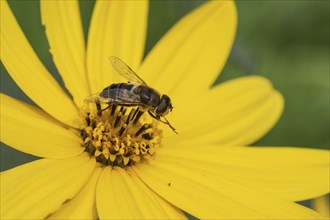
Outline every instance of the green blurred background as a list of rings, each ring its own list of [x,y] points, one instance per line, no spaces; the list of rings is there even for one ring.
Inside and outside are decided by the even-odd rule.
[[[239,19],[238,28],[235,44],[227,64],[217,82],[221,82],[235,77],[258,74],[269,78],[277,89],[284,95],[286,102],[285,110],[281,119],[271,132],[259,141],[255,145],[293,146],[323,148],[329,148],[329,1],[253,1],[245,0],[236,2],[237,6]],[[63,84],[52,61],[51,56],[48,51],[48,45],[40,19],[39,1],[10,1],[10,6],[30,42],[43,62],[61,84]],[[166,31],[181,17],[204,1],[152,1],[150,5],[146,54]],[[36,158],[14,150],[2,144],[1,149],[1,170],[5,170]],[[1,63],[1,92],[5,93],[27,102],[34,103],[15,85]],[[85,35],[87,36],[89,22],[95,1],[81,1],[80,6]]]

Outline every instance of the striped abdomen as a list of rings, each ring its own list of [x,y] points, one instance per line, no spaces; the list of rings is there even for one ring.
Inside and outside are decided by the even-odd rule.
[[[149,109],[153,109],[158,105],[160,100],[160,96],[158,92],[151,88],[147,86],[143,85],[139,85],[128,83],[120,83],[118,84],[113,84],[103,90],[100,94],[101,97],[109,99],[109,103],[121,105],[139,105],[147,107]]]

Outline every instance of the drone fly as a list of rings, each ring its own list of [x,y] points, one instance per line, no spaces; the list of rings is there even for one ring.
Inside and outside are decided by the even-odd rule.
[[[129,81],[126,83],[118,83],[112,84],[102,90],[99,94],[88,97],[85,101],[91,102],[95,102],[96,100],[105,104],[111,105],[126,106],[136,106],[140,107],[142,111],[147,111],[151,117],[163,123],[168,125],[175,133],[177,133],[175,129],[169,122],[165,117],[173,109],[170,97],[164,94],[162,95],[154,89],[148,86],[146,82],[142,79],[125,63],[120,59],[111,55],[110,60],[114,69],[115,69],[117,73],[127,79]],[[164,119],[165,121],[161,120]]]

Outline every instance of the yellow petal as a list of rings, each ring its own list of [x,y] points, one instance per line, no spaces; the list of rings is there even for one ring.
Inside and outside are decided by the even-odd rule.
[[[108,167],[104,169],[104,171],[99,180],[96,193],[97,195],[96,199],[98,212],[100,219],[184,219],[185,217],[181,212],[181,211],[173,207],[148,188],[134,173],[128,172],[120,168],[116,167],[112,169]]]
[[[187,98],[187,102],[179,103],[168,117],[169,121],[175,126],[180,135],[176,135],[168,129],[164,129],[166,138],[165,141],[169,143],[175,143],[179,141],[185,141],[197,143],[212,143],[242,145],[247,145],[256,141],[269,131],[275,124],[279,118],[283,110],[283,99],[281,95],[273,89],[269,81],[265,78],[254,76],[235,79],[219,85],[205,93],[195,98]]]
[[[315,199],[312,200],[313,208],[322,215],[329,218],[330,216],[330,210],[329,197],[326,195],[315,198]]]
[[[150,160],[149,163],[139,164],[133,167],[134,170],[143,181],[154,191],[168,201],[179,208],[199,218],[206,219],[301,219],[322,219],[317,213],[307,208],[277,197],[271,194],[257,190],[250,189],[234,183],[222,177],[213,175],[211,172],[195,169],[191,169],[183,164],[177,163],[170,163],[157,160]]]
[[[73,199],[62,205],[60,209],[56,213],[49,217],[49,219],[86,219],[84,220],[91,219],[97,219],[98,217],[96,208],[95,195],[95,191],[97,182],[102,170],[101,168],[96,168],[93,172],[87,183],[84,187]]]
[[[43,159],[26,164],[1,173],[1,219],[38,219],[45,218],[59,209],[61,205],[71,199],[77,194],[87,181],[95,166],[95,160],[89,158],[91,157],[85,155],[70,159],[62,160]]]
[[[20,151],[41,157],[52,158],[62,158],[75,156],[83,152],[84,148],[81,145],[81,140],[78,135],[67,129],[61,124],[48,115],[43,111],[35,107],[19,101],[1,93],[0,92],[1,106],[1,141],[6,144]]]
[[[231,1],[209,1],[196,9],[187,15],[176,24],[158,43],[147,56],[139,72],[144,79],[161,92],[169,95],[179,101],[185,101],[189,92],[191,96],[195,96],[209,89],[223,67],[226,61],[231,49],[235,34],[237,21],[235,4]]]
[[[53,56],[54,61],[60,74],[61,75],[66,86],[72,95],[77,106],[81,106],[86,96],[90,94],[87,80],[85,59],[86,51],[78,2],[70,0],[72,1],[41,1],[40,3],[42,23],[45,25],[46,34],[50,46],[50,50]]]
[[[24,35],[9,7],[7,1],[1,1],[1,26],[0,30],[1,40],[1,60],[7,70],[13,79],[17,84],[34,102],[51,115],[57,119],[73,127],[77,126],[76,122],[77,110],[73,103],[58,84],[52,77],[40,61],[27,40]]]
[[[329,192],[329,181],[330,177],[329,158],[329,151],[323,150],[298,148],[280,147],[244,147],[232,146],[202,145],[196,144],[182,145],[179,144],[166,148],[158,155],[157,160],[167,161],[171,163],[180,163],[190,167],[189,169],[200,169],[212,172],[216,175],[222,176],[235,182],[251,188],[261,189],[293,201],[305,200],[319,196]]]
[[[143,56],[147,24],[148,8],[148,1],[97,1],[95,5],[91,21],[88,38],[87,63],[88,75],[92,93],[96,93],[115,81],[123,81],[114,71],[109,60],[110,56],[116,56],[124,61],[133,69],[137,69]]]

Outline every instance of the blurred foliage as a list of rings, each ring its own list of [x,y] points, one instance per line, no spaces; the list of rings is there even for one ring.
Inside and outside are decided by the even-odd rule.
[[[257,74],[269,78],[277,89],[284,95],[286,102],[285,110],[281,119],[274,129],[255,145],[296,146],[323,148],[329,148],[329,1],[245,1],[236,1],[238,11],[239,21],[236,41],[228,62],[216,83],[222,82],[236,77]],[[42,61],[59,82],[63,84],[49,53],[49,48],[41,21],[38,1],[10,1],[10,6],[33,47]],[[152,47],[171,26],[185,14],[203,2],[198,0],[189,1],[151,1],[150,7],[148,33],[145,53],[149,52]],[[1,169],[4,170],[33,159],[31,155],[26,155],[9,148],[2,144],[1,151]],[[22,100],[33,103],[13,82],[1,63],[1,91]],[[86,40],[87,39],[88,27],[95,1],[79,1]]]
[[[241,75],[259,74],[270,79],[274,85],[283,95],[285,99],[285,109],[281,119],[274,129],[261,140],[255,144],[260,145],[301,146],[306,147],[329,148],[329,142],[329,16],[329,1],[237,1],[239,20],[237,37],[233,51],[222,76],[227,79],[232,76],[232,72]]]

